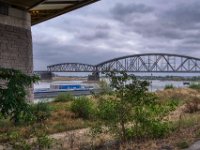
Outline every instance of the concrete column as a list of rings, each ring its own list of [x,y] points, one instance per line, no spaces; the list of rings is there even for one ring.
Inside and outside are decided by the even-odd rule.
[[[31,21],[30,16],[28,12],[24,10],[22,10],[8,6],[5,5],[4,8],[0,7],[0,67],[17,69],[22,71],[24,73],[28,74],[32,74],[33,70],[33,59],[32,46],[31,25]]]

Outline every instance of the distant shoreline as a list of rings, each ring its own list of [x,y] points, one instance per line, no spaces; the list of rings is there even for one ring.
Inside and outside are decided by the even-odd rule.
[[[138,78],[144,80],[152,80],[169,81],[191,81],[200,82],[200,76],[189,77],[189,76],[184,77],[178,76],[135,76]],[[86,76],[56,76],[54,77],[50,80],[51,79],[45,80],[40,80],[42,81],[78,81],[76,80],[81,81],[85,83],[95,83],[93,82],[97,83],[99,81],[90,81],[86,80],[89,78]],[[106,78],[105,76],[101,76],[101,78]]]

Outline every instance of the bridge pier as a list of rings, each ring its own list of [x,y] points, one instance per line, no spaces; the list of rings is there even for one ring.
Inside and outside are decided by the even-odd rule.
[[[20,70],[24,73],[31,75],[33,71],[33,61],[32,46],[31,25],[31,20],[30,15],[27,11],[16,8],[6,4],[0,2],[0,67],[7,68],[11,68],[15,69]],[[32,99],[32,96],[30,96],[30,99]]]
[[[92,75],[88,75],[88,81],[99,81],[100,78],[99,73],[100,72],[93,72]]]
[[[33,73],[39,76],[41,80],[52,80],[53,78],[54,76],[55,78],[55,74],[51,72],[47,71],[36,71]]]

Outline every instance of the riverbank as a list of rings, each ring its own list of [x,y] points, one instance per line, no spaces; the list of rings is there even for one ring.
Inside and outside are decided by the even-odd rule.
[[[83,119],[76,116],[70,111],[71,100],[60,102],[51,102],[47,104],[50,109],[50,116],[46,120],[34,123],[28,124],[21,124],[15,127],[9,120],[1,119],[0,122],[0,143],[5,146],[20,144],[24,142],[28,145],[30,145],[33,150],[35,147],[35,143],[40,142],[39,144],[48,145],[48,141],[49,143],[50,149],[74,149],[89,148],[93,145],[99,147],[103,146],[103,148],[108,147],[108,149],[112,149],[117,146],[119,150],[119,146],[112,136],[108,134],[103,134],[92,140],[91,134],[89,131],[89,127],[93,126],[95,123],[93,120]],[[160,139],[145,139],[138,141],[132,140],[122,145],[128,149],[142,149],[146,150],[165,149],[181,149],[187,147],[196,141],[200,139],[200,95],[199,91],[187,88],[179,88],[175,89],[172,89],[155,92],[160,102],[164,103],[170,100],[178,102],[178,107],[164,118],[169,121],[171,121],[171,124],[175,131],[172,131],[166,136]],[[95,97],[91,96],[88,99],[95,100]],[[40,134],[46,134],[44,136]],[[35,139],[33,141],[30,139]]]

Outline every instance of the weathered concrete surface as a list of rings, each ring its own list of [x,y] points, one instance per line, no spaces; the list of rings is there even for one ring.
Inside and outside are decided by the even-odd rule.
[[[22,70],[24,73],[31,74],[33,69],[33,64],[32,43],[31,29],[30,22],[30,15],[25,11],[19,10],[15,8],[9,7],[8,15],[0,15],[0,67],[8,68],[12,68],[20,70]]]
[[[30,14],[26,11],[18,9],[11,7],[9,7],[8,15],[6,15],[0,14],[0,24],[8,25],[17,27],[22,28],[24,28],[30,30],[31,26],[31,19]]]
[[[8,14],[0,14],[0,67],[7,68],[11,68],[15,69],[20,70],[24,73],[31,75],[33,71],[33,62],[32,41],[31,28],[30,19],[30,15],[27,11],[18,9],[17,8],[13,8],[10,6],[8,7]],[[32,94],[30,94],[30,99],[33,99]]]
[[[24,72],[25,73],[31,74],[32,73],[33,65],[32,44],[31,31],[26,29],[21,28],[8,25],[6,25],[0,24],[0,67],[8,68],[12,68],[20,70]]]
[[[184,149],[187,150],[200,150],[200,141],[198,141],[196,142],[189,147],[190,148]]]

